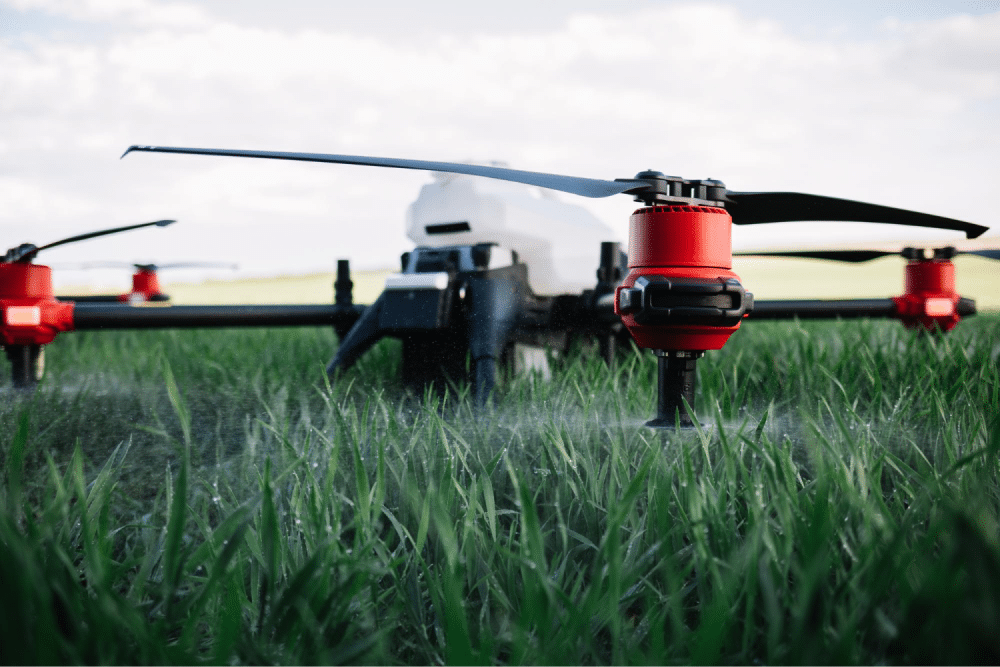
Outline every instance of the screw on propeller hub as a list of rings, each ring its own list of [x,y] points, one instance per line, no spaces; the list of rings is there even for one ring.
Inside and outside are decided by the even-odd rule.
[[[488,177],[597,198],[629,193],[645,205],[630,218],[629,273],[616,291],[615,310],[640,346],[658,350],[660,369],[658,415],[652,426],[673,426],[677,418],[690,422],[690,416],[680,409],[685,400],[694,407],[694,362],[705,350],[721,348],[754,303],[731,269],[731,225],[804,220],[834,220],[889,223],[963,231],[970,239],[984,233],[986,227],[944,217],[832,197],[786,192],[733,192],[720,181],[682,179],[648,169],[629,179],[604,180],[516,170],[501,167],[443,162],[333,154],[150,146],[130,146],[121,157],[135,151],[287,160],[436,171]]]

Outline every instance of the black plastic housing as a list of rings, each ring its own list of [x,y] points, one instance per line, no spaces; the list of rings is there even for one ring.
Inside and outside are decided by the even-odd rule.
[[[685,324],[728,327],[737,325],[746,314],[753,310],[753,295],[747,292],[736,279],[728,279],[715,281],[691,279],[680,281],[657,275],[639,277],[631,288],[623,289],[619,294],[619,310],[624,314],[634,314],[635,322],[645,325],[664,325]]]
[[[402,330],[428,330],[446,328],[450,321],[452,289],[439,289],[386,290],[383,294],[384,305],[379,314],[378,326],[390,333]]]

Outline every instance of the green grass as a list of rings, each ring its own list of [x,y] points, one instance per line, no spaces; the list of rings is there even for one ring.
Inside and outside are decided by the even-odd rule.
[[[551,382],[529,375],[504,382],[494,408],[477,413],[466,394],[409,396],[398,386],[399,345],[384,342],[329,388],[322,372],[334,339],[327,330],[212,332],[91,333],[62,335],[48,351],[47,377],[38,392],[20,398],[0,385],[3,481],[0,496],[0,662],[9,663],[867,663],[1000,662],[1000,420],[1000,318],[980,315],[943,337],[915,335],[894,323],[747,323],[725,348],[699,361],[698,431],[667,435],[642,427],[655,408],[654,358],[624,353],[613,372],[583,352],[561,359]]]

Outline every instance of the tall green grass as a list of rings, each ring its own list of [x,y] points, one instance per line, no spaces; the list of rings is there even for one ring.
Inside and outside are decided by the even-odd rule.
[[[502,383],[494,406],[477,412],[467,393],[408,395],[398,383],[399,348],[389,340],[329,386],[322,371],[334,341],[327,330],[68,334],[50,347],[46,382],[34,395],[18,397],[2,386],[3,482],[0,497],[0,661],[7,663],[805,663],[996,663],[1000,658],[1000,420],[1000,319],[980,316],[946,336],[915,335],[893,323],[747,323],[725,348],[700,361],[697,409],[703,428],[674,435],[643,428],[655,407],[655,364],[651,355],[622,354],[612,371],[582,350],[558,361],[553,381],[525,375]]]

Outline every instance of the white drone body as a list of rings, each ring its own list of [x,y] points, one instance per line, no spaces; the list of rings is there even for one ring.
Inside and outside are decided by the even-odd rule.
[[[540,296],[580,293],[595,286],[600,257],[600,242],[618,240],[611,228],[582,207],[562,202],[549,190],[505,181],[451,173],[433,172],[434,183],[423,186],[417,199],[409,207],[407,213],[407,235],[416,245],[429,247],[494,243],[502,249],[516,252],[520,261],[526,264],[529,284],[533,292]]]

